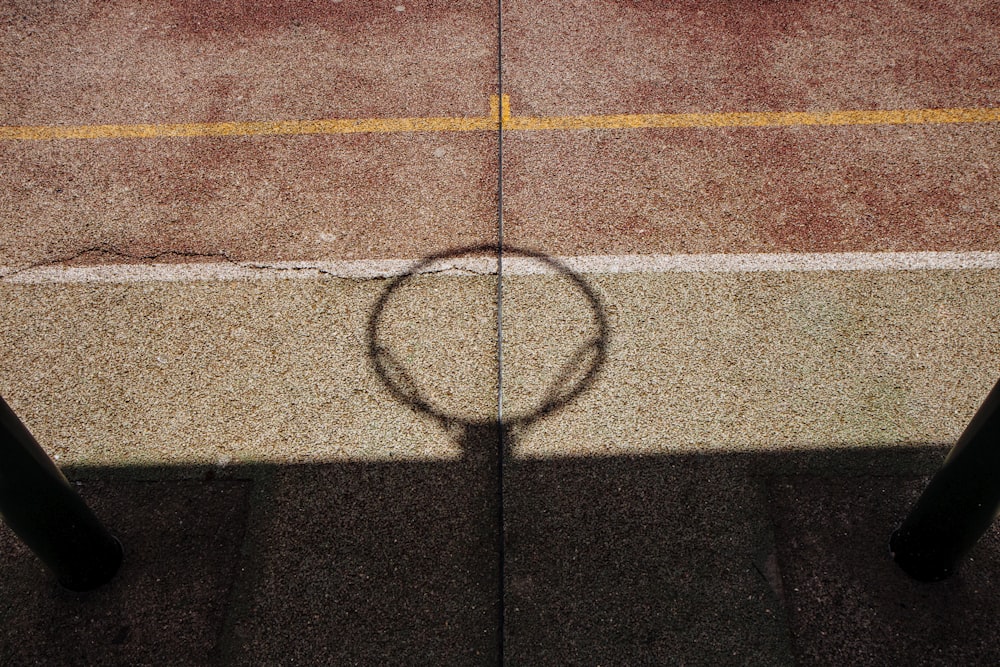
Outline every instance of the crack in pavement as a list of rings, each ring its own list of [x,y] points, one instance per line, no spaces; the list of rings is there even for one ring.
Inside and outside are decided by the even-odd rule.
[[[309,261],[282,261],[268,262],[237,259],[226,251],[204,252],[169,250],[143,254],[129,253],[105,242],[81,249],[65,256],[50,258],[21,267],[0,267],[0,282],[94,282],[178,280],[219,279],[250,279],[267,274],[286,274],[304,278],[321,277],[358,281],[379,280],[393,278],[413,272],[419,275],[474,276],[499,275],[497,258],[480,257],[455,258],[412,270],[421,260],[404,259]],[[86,256],[95,254],[128,260],[121,264],[102,263],[73,266],[74,262]],[[206,260],[220,260],[188,263],[155,261],[167,257]],[[230,266],[234,271],[217,271],[220,266]]]
[[[226,263],[237,264],[236,260],[232,259],[224,250],[216,253],[202,253],[190,251],[171,250],[142,255],[123,251],[107,243],[102,243],[90,246],[63,257],[50,258],[21,267],[0,267],[0,280],[5,280],[17,275],[40,269],[51,268],[79,268],[65,266],[91,254],[108,255],[134,261],[152,261],[169,256],[193,258],[222,258]],[[89,266],[107,266],[105,265],[86,265]]]

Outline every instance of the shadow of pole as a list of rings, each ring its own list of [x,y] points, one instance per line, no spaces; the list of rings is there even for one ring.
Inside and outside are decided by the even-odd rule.
[[[394,398],[417,412],[432,418],[460,445],[463,458],[482,471],[486,480],[496,480],[491,494],[489,484],[482,487],[490,497],[480,498],[476,504],[496,520],[497,650],[499,664],[503,664],[504,646],[504,558],[505,536],[504,505],[504,465],[511,455],[516,436],[538,421],[559,411],[590,388],[606,360],[609,332],[604,306],[596,293],[582,277],[554,258],[539,252],[520,248],[484,244],[445,251],[420,260],[407,271],[389,282],[372,309],[367,328],[368,355],[378,376]],[[584,298],[591,312],[596,332],[575,350],[546,391],[537,407],[525,413],[506,416],[499,411],[500,393],[502,389],[502,369],[498,372],[498,415],[494,419],[473,420],[450,414],[434,404],[422,394],[416,381],[393,353],[389,344],[379,337],[387,304],[402,287],[420,275],[430,273],[433,266],[447,261],[476,255],[497,255],[497,280],[503,280],[501,257],[512,256],[527,258],[544,266],[547,272],[565,277]],[[499,363],[502,341],[502,309],[498,308],[497,358]],[[502,296],[502,289],[497,290],[498,303]]]

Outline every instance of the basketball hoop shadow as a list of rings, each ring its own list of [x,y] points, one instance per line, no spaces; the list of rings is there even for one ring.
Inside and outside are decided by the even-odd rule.
[[[540,420],[557,412],[589,389],[606,360],[609,330],[603,305],[599,297],[581,276],[553,257],[535,251],[505,246],[502,250],[504,260],[512,256],[521,262],[529,261],[542,265],[545,273],[554,273],[565,277],[583,297],[592,314],[594,331],[573,353],[545,392],[541,401],[534,409],[520,414],[477,420],[450,414],[430,402],[421,392],[413,378],[380,337],[383,315],[390,298],[404,285],[440,262],[479,255],[497,255],[497,245],[481,245],[451,250],[429,256],[419,261],[406,272],[390,281],[376,303],[369,318],[367,332],[368,353],[376,373],[393,397],[417,412],[430,417],[460,444],[464,457],[489,458],[498,452],[502,461],[511,453],[515,437]]]

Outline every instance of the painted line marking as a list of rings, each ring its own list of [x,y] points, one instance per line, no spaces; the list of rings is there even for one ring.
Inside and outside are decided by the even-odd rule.
[[[636,255],[579,256],[555,258],[572,270],[582,274],[728,273],[850,271],[978,270],[1000,270],[1000,252],[977,251],[961,252],[928,252],[769,253],[747,254]],[[232,262],[165,264],[115,264],[79,267],[51,266],[22,269],[0,267],[0,283],[15,284],[177,282],[205,281],[315,279],[326,276],[347,279],[379,279],[402,275],[420,260],[351,260],[320,262]],[[493,257],[453,258],[425,268],[422,273],[448,276],[497,275],[497,260]],[[515,276],[556,274],[552,267],[525,257],[504,257],[503,274]]]
[[[885,110],[812,112],[759,112],[605,115],[553,117],[513,117],[504,123],[504,130],[582,130],[605,129],[765,127],[872,125],[974,123],[1000,122],[1000,108],[981,108],[977,109],[941,109]]]
[[[973,108],[807,112],[755,112],[589,115],[542,117],[511,115],[509,95],[503,95],[502,105],[494,94],[490,99],[490,111],[487,117],[427,117],[305,120],[154,124],[59,126],[0,126],[0,141],[54,140],[119,138],[268,136],[279,135],[326,135],[359,133],[380,134],[406,132],[456,132],[497,130],[502,126],[505,131],[576,130],[659,128],[710,128],[930,124],[981,123],[1000,123],[1000,108]]]

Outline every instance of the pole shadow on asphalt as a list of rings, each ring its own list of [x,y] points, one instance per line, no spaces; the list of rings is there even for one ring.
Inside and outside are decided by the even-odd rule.
[[[375,304],[368,321],[367,334],[368,355],[377,375],[395,399],[438,423],[460,446],[462,458],[474,465],[488,482],[482,488],[487,494],[477,504],[493,521],[495,528],[496,637],[495,646],[498,662],[504,663],[505,639],[505,527],[504,468],[511,455],[517,436],[538,421],[556,413],[590,388],[607,358],[609,331],[604,307],[598,295],[582,277],[551,256],[527,249],[493,245],[480,245],[450,250],[429,256],[419,261],[406,272],[390,281]],[[387,304],[414,278],[429,272],[442,263],[478,255],[491,255],[496,258],[497,290],[497,357],[498,369],[497,416],[485,419],[475,419],[449,412],[424,395],[413,376],[381,332]],[[534,408],[519,414],[505,415],[502,409],[502,279],[502,260],[510,257],[529,258],[545,270],[567,279],[583,298],[592,318],[593,330],[570,356]]]

